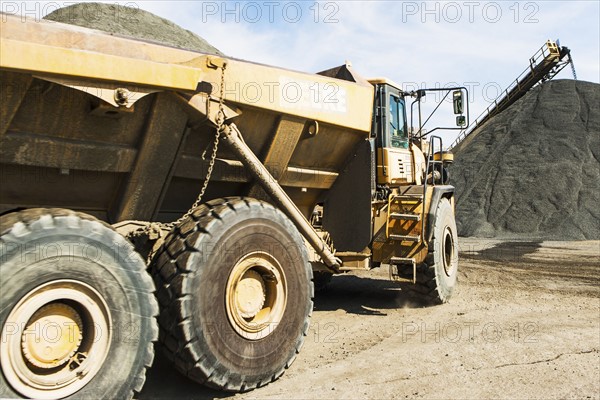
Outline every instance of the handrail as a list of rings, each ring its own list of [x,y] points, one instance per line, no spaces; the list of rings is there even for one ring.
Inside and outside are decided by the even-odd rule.
[[[435,186],[435,165],[438,164],[443,166],[443,154],[444,154],[442,137],[433,135],[429,139],[429,147],[427,156],[425,178],[423,186],[422,203],[422,212],[421,219],[422,223],[421,230],[421,240],[425,243],[425,209],[427,190],[427,186],[430,169],[431,171],[431,186]],[[434,156],[436,154],[435,147],[435,142],[438,141],[439,143],[440,161],[435,161]],[[441,177],[443,177],[443,168],[440,168]]]

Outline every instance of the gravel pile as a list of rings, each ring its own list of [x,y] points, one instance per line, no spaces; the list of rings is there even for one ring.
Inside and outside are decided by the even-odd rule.
[[[114,4],[90,3],[79,3],[59,9],[47,15],[44,19],[90,28],[118,35],[157,42],[180,48],[188,49],[208,54],[223,55],[220,51],[211,45],[207,41],[190,31],[184,29],[170,21],[143,10]],[[174,2],[174,7],[178,6]]]
[[[558,80],[548,82],[533,89],[508,109],[495,117],[454,149],[456,160],[449,173],[457,192],[456,215],[459,235],[463,236],[553,240],[571,240],[600,239],[600,85],[583,81]]]

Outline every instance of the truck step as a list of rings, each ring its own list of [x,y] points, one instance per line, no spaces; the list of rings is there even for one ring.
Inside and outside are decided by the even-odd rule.
[[[391,213],[390,216],[391,219],[402,220],[416,221],[420,221],[422,215],[418,214],[411,214],[395,213]]]
[[[396,257],[392,257],[389,265],[390,277],[391,280],[396,282],[403,283],[401,282],[416,284],[416,264],[413,259],[409,258]],[[412,277],[408,277],[407,271],[400,266],[404,265],[412,265]],[[405,263],[394,263],[393,260],[396,259],[410,260],[411,264]],[[401,272],[400,268],[402,268],[402,272]]]
[[[406,241],[419,242],[420,240],[420,236],[406,235],[402,235],[392,234],[388,236],[390,239],[400,241]]]
[[[396,195],[395,194],[394,199],[405,200],[422,200],[423,198],[423,194],[405,194],[401,195]]]
[[[393,257],[390,259],[390,263],[396,265],[412,265],[415,263],[415,259],[414,258],[400,257]]]

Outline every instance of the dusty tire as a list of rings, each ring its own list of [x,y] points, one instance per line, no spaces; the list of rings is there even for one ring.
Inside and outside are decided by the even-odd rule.
[[[452,207],[448,199],[442,198],[438,204],[435,214],[436,218],[433,230],[433,236],[430,246],[426,262],[418,266],[417,277],[417,290],[425,296],[425,300],[432,304],[446,303],[451,297],[457,283],[458,257],[458,239],[454,214]]]
[[[151,365],[154,353],[153,343],[158,337],[157,321],[158,305],[153,295],[154,285],[146,270],[145,263],[126,240],[109,226],[88,215],[60,209],[32,209],[0,217],[0,275],[1,279],[0,312],[0,326],[2,330],[1,352],[0,398],[30,397],[39,398],[130,398],[143,387],[146,369]]]
[[[168,236],[155,258],[152,269],[158,289],[160,337],[168,357],[178,370],[195,381],[216,389],[238,392],[250,390],[276,380],[291,365],[302,345],[308,330],[313,303],[312,272],[301,236],[289,220],[282,213],[266,203],[251,199],[237,198],[225,198],[211,201],[201,206]],[[245,293],[262,293],[262,303],[253,297],[238,309],[239,298]],[[240,289],[242,280],[248,278],[254,291],[246,292]],[[281,283],[285,283],[285,297],[280,297]],[[265,323],[271,327],[260,330]],[[286,306],[281,308],[283,298]],[[258,333],[252,333],[253,326]]]

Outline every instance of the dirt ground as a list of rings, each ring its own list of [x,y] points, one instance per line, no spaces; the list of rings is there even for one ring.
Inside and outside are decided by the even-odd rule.
[[[419,398],[440,399],[508,398],[538,399],[559,398],[600,399],[600,241],[562,242],[513,242],[479,239],[461,239],[459,289],[449,304],[424,308],[402,287],[389,281],[387,269],[334,277],[327,291],[317,294],[310,334],[297,360],[281,379],[263,388],[244,394],[230,395],[206,389],[178,375],[159,353],[139,399],[202,399],[231,397],[235,399],[289,399]]]

